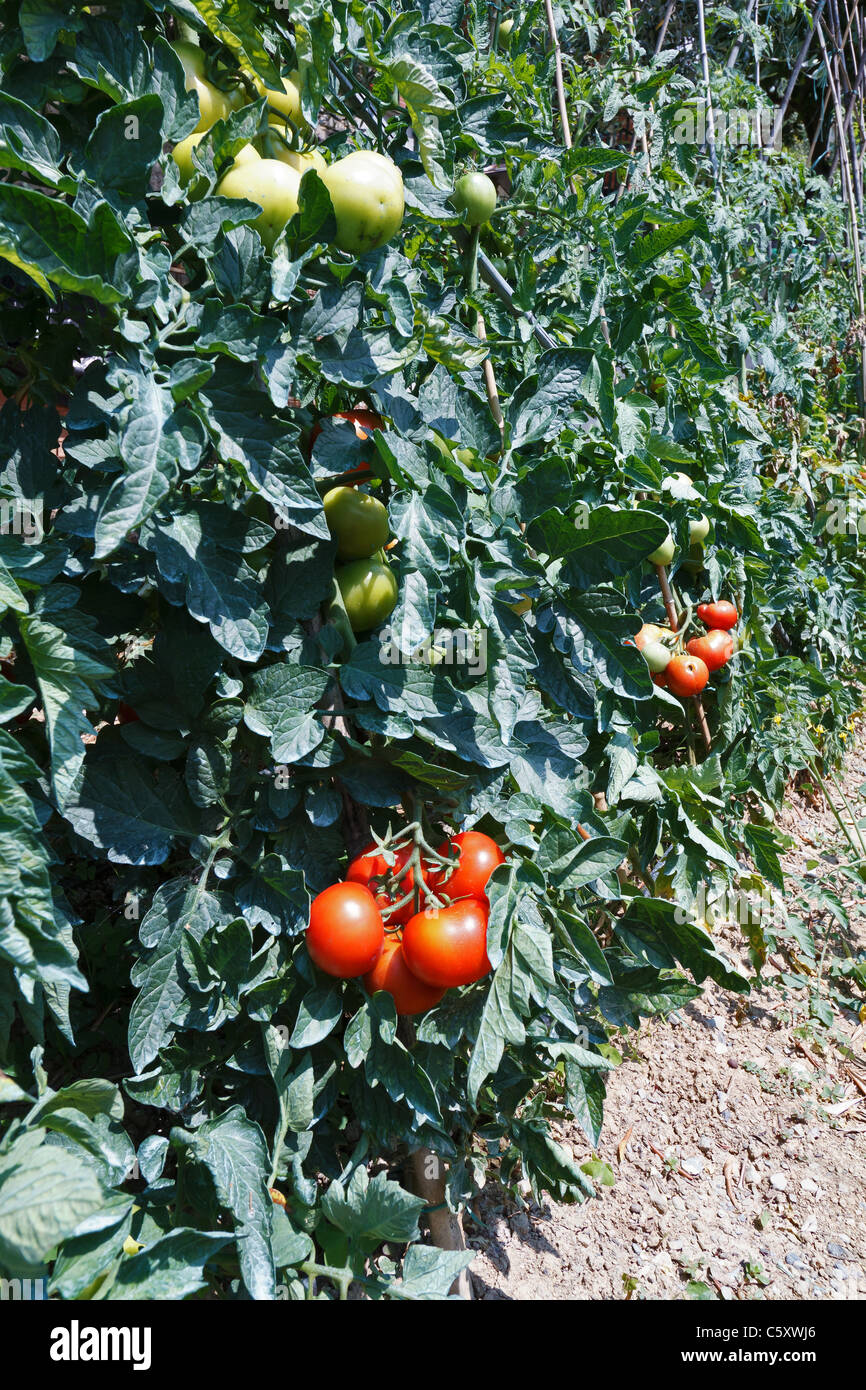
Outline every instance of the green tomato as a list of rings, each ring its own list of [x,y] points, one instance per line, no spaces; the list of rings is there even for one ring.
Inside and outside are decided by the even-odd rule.
[[[387,543],[389,533],[388,513],[382,502],[369,494],[349,486],[336,486],[325,494],[323,505],[328,526],[337,543],[337,555],[341,561],[368,558]]]
[[[257,229],[266,248],[270,251],[291,217],[297,212],[300,177],[296,170],[277,160],[259,159],[232,166],[217,186],[216,193],[234,199],[247,199],[262,206],[262,213],[250,224]]]
[[[644,644],[641,651],[652,673],[659,673],[665,670],[672,658],[672,652],[660,642],[651,641]]]
[[[470,226],[479,226],[489,221],[497,203],[497,190],[491,179],[485,173],[474,171],[463,175],[457,182],[452,198],[454,205]]]
[[[355,560],[336,569],[335,574],[353,633],[365,632],[380,625],[389,616],[396,604],[398,595],[397,580],[388,566],[377,560],[368,558]]]
[[[514,28],[514,20],[511,16],[502,20],[499,27],[499,37],[500,41],[507,41],[510,37]]]
[[[199,172],[193,164],[192,153],[204,137],[206,131],[199,131],[191,134],[177,144],[170,154],[177,167],[182,185],[187,186],[193,178],[195,181],[190,192],[190,197],[201,197],[207,186],[207,180]]]
[[[300,150],[292,148],[280,130],[280,125],[285,130],[284,123],[272,120],[268,134],[264,138],[264,146],[268,157],[278,160],[295,169],[301,177],[312,167],[319,175],[324,174],[328,167],[327,162],[318,149]]]
[[[219,89],[205,77],[206,67],[206,56],[197,45],[179,39],[172,46],[184,69],[186,91],[197,93],[199,104],[199,120],[194,133],[205,133],[218,119],[225,119],[235,107],[235,99]]]
[[[671,492],[675,498],[685,496],[693,486],[691,478],[687,475],[681,472],[677,472],[664,479],[662,483],[662,492]]]
[[[360,150],[351,153],[327,167],[322,176],[329,192],[337,223],[336,245],[342,250],[359,255],[384,245],[394,237],[402,224],[404,212],[403,177],[393,161],[375,152]]]
[[[648,561],[653,564],[660,565],[666,565],[670,564],[674,556],[675,550],[675,545],[673,537],[669,530],[667,537],[663,543],[647,557]]]
[[[710,522],[706,515],[702,514],[699,519],[690,521],[689,525],[690,535],[690,543],[692,546],[699,545],[705,540],[709,533],[710,527]]]
[[[269,107],[297,126],[306,126],[301,110],[298,70],[294,70],[286,77],[282,78],[282,91],[266,88],[262,80],[255,76],[253,82],[258,95],[267,97]]]

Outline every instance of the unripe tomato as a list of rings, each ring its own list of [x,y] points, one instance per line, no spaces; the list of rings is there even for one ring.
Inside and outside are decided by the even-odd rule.
[[[657,643],[674,636],[672,630],[668,627],[663,627],[652,624],[644,624],[636,635],[634,641],[639,650],[643,651],[647,644],[653,642]]]
[[[701,658],[690,655],[678,655],[672,659],[665,672],[669,689],[679,697],[693,696],[703,690],[707,683],[709,676],[708,668]]]
[[[739,615],[734,605],[728,601],[719,601],[711,603],[698,605],[697,612],[699,617],[708,628],[719,630],[728,631],[736,625]]]
[[[276,159],[295,169],[301,177],[308,169],[312,168],[322,175],[329,165],[318,149],[300,150],[293,148],[279,130],[279,124],[272,119],[270,132],[264,137],[263,147],[267,157]]]
[[[332,420],[345,420],[353,424],[356,437],[362,441],[370,440],[374,431],[385,427],[381,416],[366,410],[340,412],[333,416]],[[360,462],[357,467],[349,470],[340,476],[347,481],[361,472],[371,469],[378,460],[378,453],[373,445],[362,451]],[[317,422],[311,431],[310,444],[311,449],[321,431],[321,425]]]
[[[404,196],[402,175],[393,161],[375,152],[360,150],[351,153],[327,167],[322,176],[328,190],[334,210],[337,226],[336,244],[341,250],[359,255],[384,245],[394,237],[401,227],[404,214]]]
[[[651,672],[658,673],[666,669],[672,658],[671,650],[659,642],[650,641],[644,644],[641,650]]]
[[[500,41],[507,41],[510,37],[514,27],[514,19],[510,17],[501,20],[499,28],[499,37]]]
[[[713,629],[702,636],[691,640],[687,644],[687,651],[692,655],[701,658],[711,673],[725,666],[732,656],[734,648],[734,639],[728,631]]]
[[[219,119],[225,119],[234,107],[234,102],[230,96],[213,85],[205,76],[206,68],[205,54],[196,44],[182,40],[177,40],[171,44],[184,69],[186,91],[198,94],[200,116],[195,133],[204,133]]]
[[[282,90],[267,88],[259,77],[253,77],[253,83],[259,97],[267,97],[269,107],[278,112],[297,126],[306,125],[301,112],[298,70],[293,70],[289,76],[282,78]]]
[[[397,602],[398,592],[397,580],[388,566],[380,561],[370,558],[355,560],[337,568],[335,573],[353,632],[365,632],[380,625],[389,616]]]
[[[475,831],[466,831],[452,837],[441,846],[439,852],[444,856],[450,851],[457,854],[458,864],[448,878],[444,869],[434,878],[433,888],[453,900],[470,897],[484,898],[488,879],[494,869],[505,861],[505,857],[499,847],[488,835]]]
[[[661,565],[669,565],[673,559],[675,551],[675,545],[673,537],[670,531],[669,531],[666,539],[647,558],[650,563]]]
[[[475,171],[463,175],[457,182],[452,198],[455,207],[470,226],[478,226],[488,222],[496,207],[497,201],[497,190],[491,179],[483,172]]]
[[[181,181],[185,186],[194,176],[198,177],[198,171],[195,167],[192,160],[192,151],[204,137],[207,131],[199,131],[191,134],[177,144],[171,151],[171,156],[177,166]]]
[[[690,538],[690,545],[700,545],[706,538],[709,533],[710,528],[710,524],[709,520],[705,514],[701,514],[700,518],[696,520],[691,520],[689,524]]]
[[[365,974],[373,967],[381,952],[385,938],[382,918],[369,888],[357,883],[340,882],[321,891],[312,902],[309,924],[306,933],[306,945],[311,958],[323,972],[339,978],[348,978]]]
[[[677,472],[663,479],[662,486],[662,492],[670,492],[675,496],[683,496],[687,495],[689,489],[693,487],[692,479],[687,475],[681,472]]]
[[[385,941],[382,952],[372,970],[364,976],[364,985],[370,995],[381,990],[388,992],[394,1000],[396,1011],[399,1016],[411,1016],[426,1012],[440,1002],[445,992],[445,988],[430,985],[420,979],[409,969],[400,940],[392,936]]]
[[[234,199],[246,199],[261,206],[262,212],[251,224],[258,232],[266,248],[270,251],[289,220],[297,212],[300,177],[296,170],[274,159],[261,159],[242,164],[234,164],[220,181],[216,190],[219,195]]]
[[[342,560],[362,559],[371,556],[386,544],[389,536],[388,509],[376,498],[351,486],[339,486],[329,490],[322,501],[329,530],[337,542],[337,555]]]
[[[430,985],[447,988],[469,984],[489,973],[491,967],[486,948],[488,909],[487,904],[475,898],[466,898],[443,908],[429,908],[411,917],[404,930],[402,941],[405,960],[411,972]]]

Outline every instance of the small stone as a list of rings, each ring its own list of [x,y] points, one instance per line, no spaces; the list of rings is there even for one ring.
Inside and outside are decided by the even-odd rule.
[[[801,1223],[800,1229],[802,1235],[812,1235],[817,1229],[817,1218],[813,1216],[810,1216]]]
[[[804,1262],[799,1252],[795,1251],[791,1251],[785,1254],[785,1263],[798,1268],[804,1267]]]
[[[738,1060],[733,1057],[729,1057],[727,1063],[730,1069],[738,1069],[740,1065]]]
[[[770,1183],[773,1188],[779,1191],[783,1192],[787,1190],[789,1182],[788,1175],[781,1172],[778,1172],[770,1175]]]
[[[828,1253],[835,1258],[839,1259],[848,1260],[852,1258],[849,1252],[836,1242],[830,1242],[827,1246]]]
[[[695,1155],[682,1160],[680,1165],[684,1171],[693,1176],[698,1176],[703,1172],[704,1166],[704,1161],[702,1157]]]
[[[709,1155],[713,1153],[713,1140],[708,1136],[703,1136],[696,1141],[698,1149],[704,1154]]]
[[[665,1197],[660,1194],[651,1194],[650,1199],[651,1203],[656,1210],[661,1213],[665,1213],[668,1208],[668,1203]]]
[[[804,1192],[814,1195],[819,1191],[818,1184],[808,1177],[801,1178],[801,1186]]]

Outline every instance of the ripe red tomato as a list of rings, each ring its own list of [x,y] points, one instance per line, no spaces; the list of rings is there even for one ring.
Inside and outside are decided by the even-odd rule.
[[[486,936],[489,911],[487,904],[476,898],[467,898],[443,908],[429,908],[411,917],[403,932],[403,951],[406,962],[413,974],[430,985],[442,987],[455,987],[471,983],[487,974],[491,968],[486,949]]]
[[[401,1016],[415,1015],[425,1012],[436,1005],[444,995],[445,988],[428,985],[412,973],[406,962],[401,942],[397,937],[389,937],[385,942],[380,956],[372,970],[364,976],[364,985],[370,995],[380,990],[385,990],[393,997],[397,1014]]]
[[[307,948],[314,963],[325,972],[339,978],[348,978],[364,974],[372,969],[380,954],[384,943],[384,927],[379,910],[369,888],[355,882],[342,882],[330,886],[317,895],[311,906],[310,920],[306,933]]]
[[[720,669],[727,664],[733,654],[734,640],[729,632],[718,629],[712,629],[702,636],[691,640],[687,643],[687,651],[704,662],[710,672]]]
[[[693,696],[703,690],[710,676],[707,666],[701,658],[690,655],[679,655],[672,659],[665,672],[670,690],[679,697]]]
[[[712,603],[698,605],[697,612],[699,617],[709,629],[728,631],[736,625],[739,615],[734,605],[728,601],[720,601]]]
[[[124,725],[136,722],[140,722],[140,717],[136,711],[127,703],[122,701],[118,704],[116,724],[120,725]]]
[[[347,881],[362,883],[375,892],[375,900],[381,911],[390,906],[391,902],[406,896],[415,887],[411,873],[405,873],[399,883],[395,897],[375,890],[370,882],[375,878],[382,879],[390,872],[384,856],[373,841],[350,864],[347,874]],[[387,917],[388,926],[404,925],[414,913],[414,903],[411,901]],[[394,871],[399,872],[407,863],[411,855],[411,846],[403,846],[395,852]],[[422,864],[421,875],[423,884],[430,881]]]
[[[458,865],[447,879],[445,869],[436,875],[433,887],[452,900],[468,897],[483,897],[488,879],[496,866],[506,861],[502,851],[488,835],[474,831],[466,831],[453,837],[440,847],[439,854],[446,855],[450,849],[458,854]]]
[[[668,687],[668,683],[667,670],[659,673],[653,673],[651,676],[653,683],[660,687],[664,688]]]

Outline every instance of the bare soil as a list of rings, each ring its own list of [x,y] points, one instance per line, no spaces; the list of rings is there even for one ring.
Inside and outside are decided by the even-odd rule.
[[[791,975],[796,959],[772,956],[760,983],[744,998],[710,984],[703,996],[666,1020],[652,1020],[623,1043],[627,1059],[610,1077],[603,1134],[596,1155],[575,1125],[557,1134],[579,1163],[597,1156],[609,1165],[616,1183],[580,1205],[534,1204],[530,1194],[522,1211],[493,1186],[486,1189],[467,1228],[469,1243],[479,1251],[471,1270],[476,1299],[712,1299],[866,1300],[866,1030],[853,997],[849,1009],[821,989],[833,1018],[825,1026],[809,1016],[817,974]],[[866,950],[866,887],[832,882],[832,865],[854,856],[823,800],[793,791],[778,823],[797,843],[784,859],[787,872],[798,875],[818,859],[846,907],[851,927],[827,938],[832,947],[817,971],[819,980],[833,952]],[[844,787],[856,819],[866,820],[866,739],[862,730],[847,765]],[[718,932],[720,947],[751,974],[743,939],[735,926]]]

